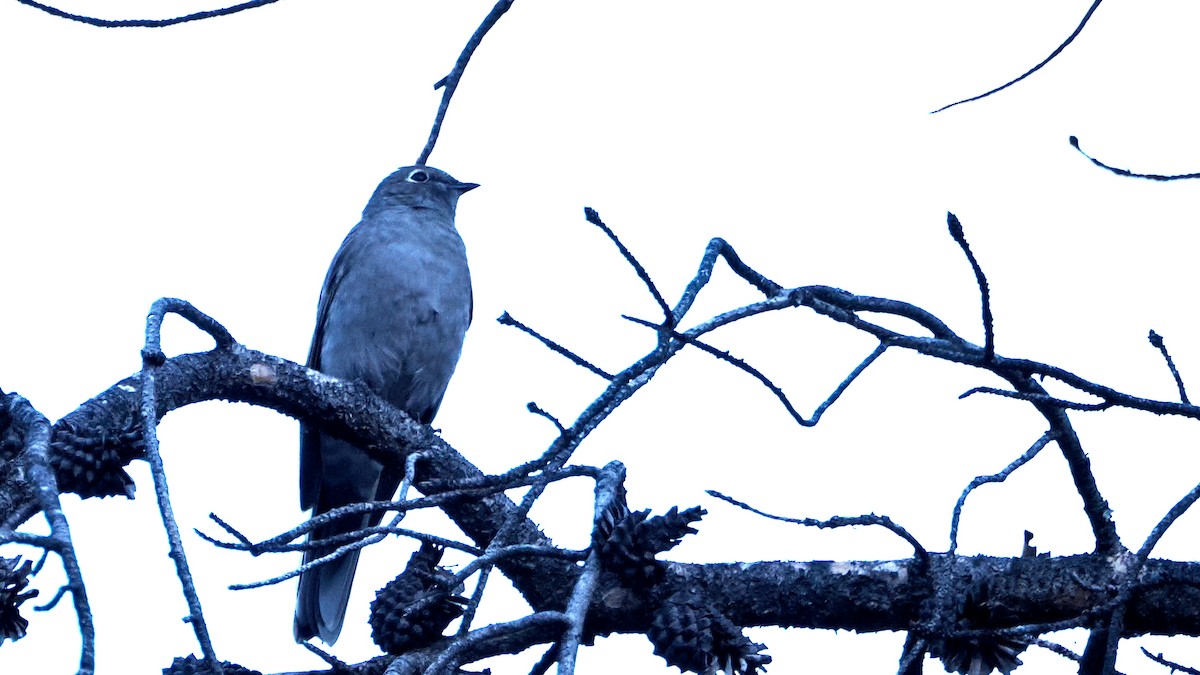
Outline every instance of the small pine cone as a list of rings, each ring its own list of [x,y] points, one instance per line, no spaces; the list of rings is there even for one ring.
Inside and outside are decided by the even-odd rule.
[[[62,492],[73,492],[84,498],[122,495],[133,499],[134,489],[133,480],[123,468],[127,463],[143,456],[144,442],[136,426],[131,426],[127,431],[114,435],[93,436],[87,432],[79,433],[68,423],[56,429],[52,440],[50,462],[56,474]]]
[[[664,573],[661,563],[655,559],[656,552],[647,548],[639,535],[639,529],[645,522],[650,512],[649,509],[631,513],[623,519],[619,521],[605,539],[600,543],[598,552],[604,568],[616,574],[624,584],[635,586],[652,584],[660,580]]]
[[[930,655],[940,660],[946,671],[963,675],[987,675],[995,671],[1008,675],[1023,663],[1017,656],[1028,647],[1028,643],[1017,638],[980,636],[976,637],[953,637],[931,640],[928,649]],[[962,609],[962,626],[966,629],[978,629],[991,624],[995,613],[989,597],[989,588],[985,579],[976,581],[965,594]]]
[[[437,567],[443,552],[442,547],[426,542],[413,554],[404,571],[380,590],[371,605],[370,623],[374,642],[388,654],[397,655],[429,645],[439,639],[447,626],[464,612],[465,599],[452,593],[453,575],[443,568]],[[432,596],[433,600],[414,610],[409,608],[419,601],[424,601]]]
[[[712,606],[697,595],[688,591],[680,591],[671,596],[656,613],[647,635],[654,646],[654,653],[682,671],[710,675],[720,672],[730,675],[751,675],[766,671],[765,665],[771,662],[771,656],[761,653],[765,646],[751,641],[743,635],[741,630]]]
[[[654,584],[664,575],[663,564],[656,559],[656,554],[669,550],[678,544],[683,536],[697,531],[689,525],[704,515],[705,511],[698,506],[680,513],[677,507],[673,507],[666,515],[648,519],[649,510],[630,513],[606,533],[599,525],[596,529],[596,537],[604,536],[599,542],[598,552],[606,569],[612,571],[626,584],[635,586]]]
[[[162,669],[163,675],[209,675],[214,671],[207,665],[207,661],[203,659],[197,659],[193,654],[185,658],[176,657],[170,667]],[[263,675],[258,671],[254,671],[233,663],[222,661],[221,665],[225,675]]]
[[[671,549],[678,545],[684,536],[698,533],[691,525],[708,513],[703,508],[696,506],[682,512],[676,507],[672,507],[667,514],[648,519],[642,527],[639,536],[646,544],[648,548],[660,553]]]
[[[0,644],[9,639],[16,641],[25,636],[29,621],[20,615],[19,606],[26,600],[39,595],[37,590],[25,591],[32,569],[32,562],[27,560],[22,564],[19,556],[14,558],[0,558]]]

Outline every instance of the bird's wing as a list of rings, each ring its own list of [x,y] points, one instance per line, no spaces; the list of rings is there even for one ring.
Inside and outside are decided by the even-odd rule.
[[[331,302],[346,272],[349,244],[359,228],[354,228],[347,236],[336,253],[323,284],[318,304],[316,324],[306,364],[309,369],[322,370],[321,355],[325,327]],[[300,505],[302,510],[309,510],[316,506],[322,474],[322,463],[320,447],[322,434],[311,425],[301,422],[299,473]]]

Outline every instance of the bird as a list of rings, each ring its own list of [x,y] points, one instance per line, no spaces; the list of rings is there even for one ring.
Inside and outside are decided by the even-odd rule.
[[[348,233],[331,262],[319,298],[316,323],[306,366],[339,379],[362,382],[381,397],[422,424],[429,424],[436,414],[460,356],[466,332],[472,318],[473,298],[465,246],[454,225],[458,198],[479,184],[458,181],[444,171],[421,164],[398,169],[382,180],[365,207],[360,222]],[[393,498],[404,471],[381,465],[352,443],[322,432],[309,423],[300,422],[300,507],[316,516],[347,504]],[[293,630],[297,643],[317,637],[330,646],[340,635],[359,555],[357,550],[300,574]],[[311,530],[310,543],[380,523],[382,512],[347,516]],[[310,548],[303,553],[305,563],[329,554],[336,546]]]

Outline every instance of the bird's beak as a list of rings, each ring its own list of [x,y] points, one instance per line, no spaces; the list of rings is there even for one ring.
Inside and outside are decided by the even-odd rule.
[[[460,194],[464,193],[479,187],[480,184],[463,182],[459,182],[453,186]]]

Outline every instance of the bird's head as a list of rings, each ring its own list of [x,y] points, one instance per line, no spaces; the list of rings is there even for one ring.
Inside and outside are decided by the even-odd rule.
[[[460,195],[477,187],[478,184],[459,181],[444,171],[424,165],[416,165],[399,168],[382,181],[367,204],[364,215],[372,212],[400,206],[406,206],[414,208],[448,209],[452,215]]]

